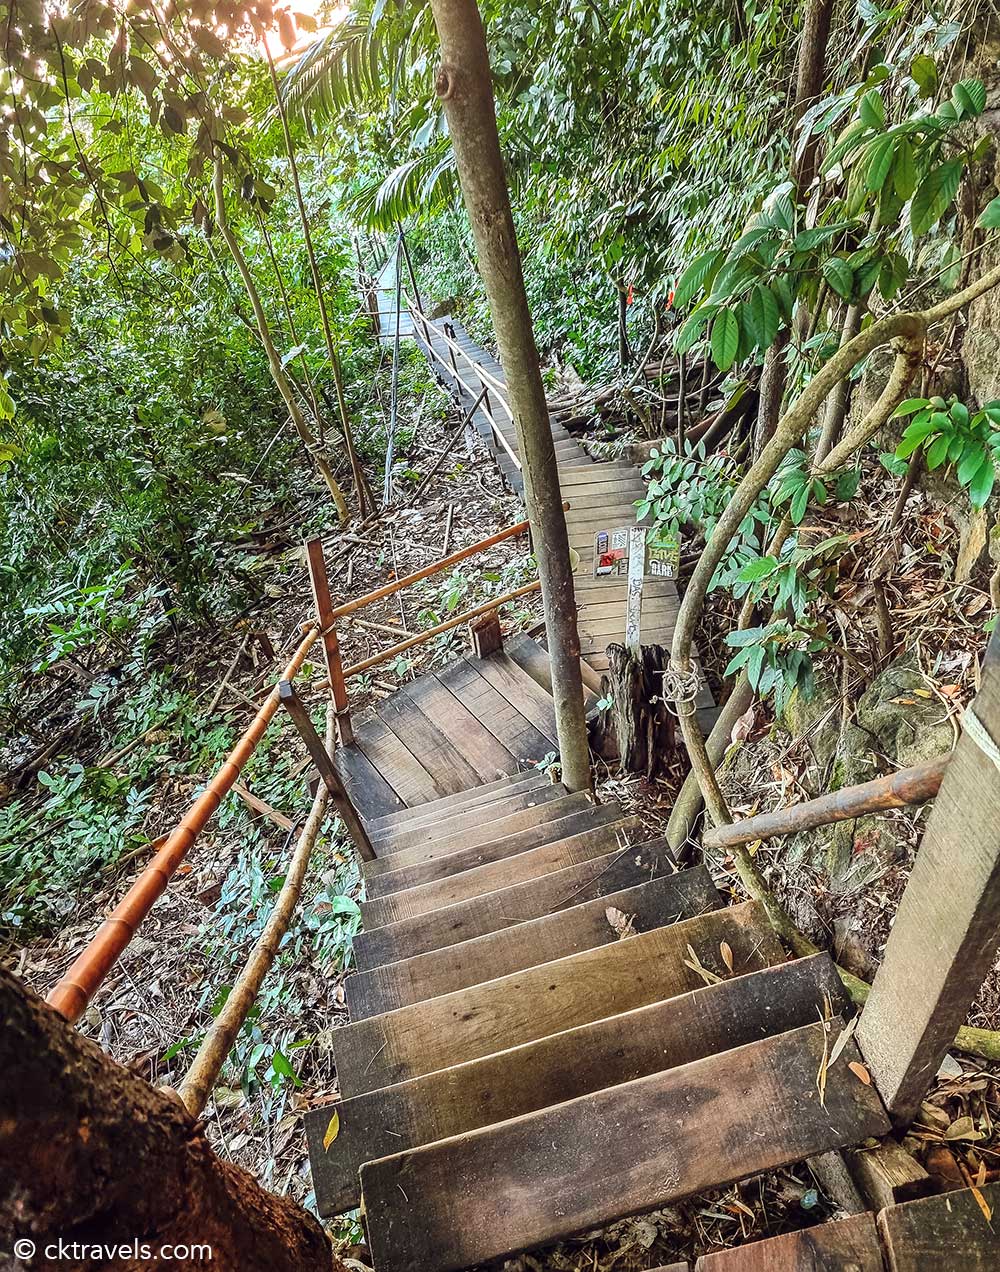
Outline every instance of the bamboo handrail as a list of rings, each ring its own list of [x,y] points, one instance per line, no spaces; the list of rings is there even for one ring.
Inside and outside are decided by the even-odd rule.
[[[280,704],[279,687],[277,682],[249,726],[213,778],[84,949],[47,997],[47,1002],[71,1023],[79,1020],[92,997],[132,938],[205,826],[235,782],[266,731]],[[283,671],[279,680],[291,680],[299,671],[308,652],[321,635],[319,624],[312,624]]]
[[[865,783],[830,792],[812,800],[709,830],[702,836],[704,849],[724,849],[758,840],[797,832],[889,809],[919,804],[935,797],[951,757],[949,753],[920,764]]]
[[[329,617],[333,620],[352,613],[446,569],[458,562],[498,544],[529,529],[529,520],[523,520],[467,547],[459,550],[423,568],[383,586],[361,597],[333,609]],[[567,500],[563,505],[564,511],[571,506]]]
[[[540,589],[540,580],[535,580],[530,583],[455,616],[431,628],[412,636],[380,653],[344,669],[343,674],[345,680],[376,666],[401,653],[420,644],[437,635],[456,627],[521,596]]]

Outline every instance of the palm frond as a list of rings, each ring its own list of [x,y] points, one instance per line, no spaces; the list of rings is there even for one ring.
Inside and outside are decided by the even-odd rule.
[[[454,155],[449,142],[444,142],[397,166],[383,180],[366,183],[348,201],[348,210],[357,222],[372,230],[392,230],[396,224],[416,215],[435,211],[452,199],[456,192]]]

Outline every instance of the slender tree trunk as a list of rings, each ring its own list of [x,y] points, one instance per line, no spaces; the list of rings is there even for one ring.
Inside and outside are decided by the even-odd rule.
[[[199,1123],[188,1114],[177,1097],[155,1088],[115,1063],[4,968],[0,967],[0,1248],[10,1248],[16,1238],[37,1243],[38,1259],[24,1259],[29,1266],[109,1267],[132,1271],[202,1266],[224,1272],[345,1272],[317,1221],[291,1201],[265,1191],[245,1170],[216,1158]],[[139,1241],[151,1249],[113,1259],[45,1255],[46,1244],[59,1242],[122,1245]],[[210,1255],[172,1261],[162,1246],[208,1245]]]
[[[590,789],[590,768],[580,665],[580,645],[567,530],[551,429],[527,301],[496,124],[490,68],[482,22],[475,0],[430,0],[441,44],[441,59],[435,86],[444,106],[464,199],[478,250],[479,269],[484,282],[515,423],[522,461],[527,510],[537,554],[547,632],[563,782],[572,790]]]
[[[354,481],[360,514],[363,519],[369,511],[369,501],[367,489],[354,446],[351,423],[347,407],[340,358],[334,344],[323,284],[313,244],[309,222],[301,188],[294,148],[272,56],[265,39],[263,43],[266,52],[278,114],[280,119],[309,265],[329,362],[333,376],[342,430]]]
[[[347,520],[348,510],[344,496],[328,462],[317,450],[317,442],[307,424],[292,387],[274,345],[266,315],[255,283],[237,239],[229,224],[226,210],[223,177],[223,155],[217,151],[214,162],[213,184],[217,225],[239,272],[252,307],[258,332],[267,357],[271,376],[283,399],[297,433],[312,456],[318,470],[326,482],[342,521]]]
[[[840,439],[850,400],[852,382],[849,377],[844,377],[838,384],[828,400],[823,419],[823,425],[817,444],[813,463],[821,463]],[[863,306],[856,303],[847,306],[843,323],[840,347],[844,346],[859,332],[863,314]]]
[[[796,91],[792,109],[792,148],[794,153],[797,125],[822,88],[834,0],[807,0],[799,46]],[[787,367],[783,354],[789,338],[786,332],[783,338],[781,334],[766,354],[761,381],[761,393],[753,452],[756,457],[774,434],[780,416],[787,375]],[[791,174],[794,185],[793,197],[797,203],[816,177],[819,137],[811,138],[798,158],[792,161]]]

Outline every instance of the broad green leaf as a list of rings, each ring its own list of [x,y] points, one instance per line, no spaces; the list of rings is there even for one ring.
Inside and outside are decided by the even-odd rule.
[[[720,371],[726,371],[733,365],[738,350],[740,333],[739,324],[736,314],[731,310],[723,310],[714,321],[711,334],[711,344],[713,360]]]
[[[925,98],[933,97],[936,92],[938,83],[938,76],[937,67],[934,59],[927,55],[921,54],[914,58],[910,70],[911,76],[918,86],[921,96]]]
[[[1000,227],[1000,196],[991,200],[980,216],[978,221],[978,225],[984,228],[996,228]]]
[[[912,398],[900,403],[892,413],[892,418],[899,418],[911,415],[918,411],[925,409],[929,404],[928,399],[918,398]]]
[[[842,257],[830,257],[823,263],[822,272],[824,277],[836,293],[845,299],[849,299],[852,293],[854,284],[854,272]]]
[[[886,116],[884,102],[880,93],[875,89],[871,89],[863,97],[860,104],[859,117],[866,127],[878,130],[884,129]]]
[[[770,290],[763,286],[758,286],[754,291],[749,301],[748,311],[756,345],[762,350],[768,349],[776,337],[780,324],[780,316],[777,303]]]
[[[738,576],[740,582],[755,582],[765,577],[776,569],[779,563],[775,558],[767,556],[752,561],[742,568]]]
[[[895,192],[904,202],[913,196],[917,182],[917,172],[912,144],[906,136],[900,136],[897,143],[895,163],[893,169],[893,181]]]
[[[939,165],[928,173],[915,191],[911,205],[911,227],[915,235],[923,234],[938,222],[953,200],[958,189],[963,167],[961,160],[952,160]]]
[[[963,485],[968,485],[985,460],[989,459],[981,445],[973,443],[967,445],[960,460],[956,471],[959,482]]]
[[[694,260],[683,273],[675,289],[674,304],[679,308],[684,306],[701,290],[707,286],[714,277],[725,258],[725,252],[720,249],[704,252]]]
[[[984,84],[978,79],[967,79],[957,83],[952,90],[952,100],[961,119],[968,119],[978,116],[985,109],[986,101],[986,90]]]
[[[971,481],[969,487],[970,500],[974,508],[980,508],[985,505],[992,491],[995,482],[996,472],[994,461],[991,456],[987,456],[979,470]]]
[[[928,449],[926,460],[928,469],[932,470],[938,467],[945,461],[950,443],[950,437],[945,434],[938,436]]]
[[[793,524],[799,525],[804,517],[808,504],[810,489],[809,484],[803,486],[793,499],[790,506],[790,514]]]
[[[886,182],[895,157],[896,141],[894,137],[886,135],[878,138],[869,146],[867,153],[867,166],[865,180],[868,191],[879,192]]]

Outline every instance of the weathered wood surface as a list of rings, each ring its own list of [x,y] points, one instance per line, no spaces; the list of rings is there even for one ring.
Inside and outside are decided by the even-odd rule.
[[[462,749],[431,723],[420,709],[416,701],[402,693],[397,693],[382,701],[377,708],[379,716],[429,773],[437,789],[443,794],[461,792],[477,785],[481,776],[468,761]],[[489,781],[498,775],[494,772],[490,772]],[[516,763],[511,756],[512,766]]]
[[[528,764],[542,759],[553,749],[551,741],[479,672],[479,660],[464,659],[437,673],[437,679],[456,694],[487,731],[492,733],[521,763]]]
[[[702,1256],[695,1263],[694,1272],[883,1272],[882,1254],[874,1216],[866,1213]]]
[[[904,1125],[914,1116],[996,957],[1000,928],[1000,769],[966,730],[960,738],[943,779],[857,1031],[858,1042],[895,1123]],[[992,637],[980,691],[970,707],[990,737],[1000,740],[1000,632]]]
[[[385,780],[363,752],[356,744],[336,748],[334,756],[335,767],[344,781],[350,796],[361,816],[366,819],[384,815],[390,815],[405,808],[403,801],[393,788]]]
[[[879,1228],[887,1251],[889,1272],[994,1272],[1000,1264],[1000,1184],[983,1185],[978,1192],[994,1217],[988,1222],[972,1190],[961,1190],[910,1202],[881,1212],[878,1217]]]
[[[845,1155],[851,1173],[871,1209],[877,1210],[928,1195],[934,1188],[927,1172],[914,1157],[893,1139],[889,1138],[873,1148],[858,1147]]]
[[[481,676],[506,698],[517,705],[518,709],[549,741],[553,748],[558,749],[558,744],[552,698],[535,681],[503,652],[478,661],[475,666]]]
[[[526,882],[505,887],[428,913],[359,932],[354,938],[353,951],[356,965],[362,972],[388,962],[403,960],[483,936],[620,890],[671,871],[675,868],[664,838],[604,854]]]
[[[415,825],[476,807],[485,807],[494,802],[505,799],[519,792],[523,793],[549,783],[550,779],[543,773],[533,768],[523,770],[489,783],[482,784],[468,791],[439,799],[432,804],[420,805],[410,808],[398,804],[393,811],[370,819],[370,829],[374,837],[379,838],[384,831]]]
[[[609,906],[627,919],[629,928],[637,934],[720,907],[721,901],[708,872],[701,866],[670,876],[665,876],[509,929],[441,950],[349,976],[344,984],[352,1022],[360,1020],[622,939],[607,913]]]
[[[859,1056],[852,1042],[829,1072],[822,1105],[815,1081],[828,1041],[818,1023],[598,1092],[532,1114],[364,1165],[361,1174],[372,1252],[379,1272],[451,1272],[584,1230],[885,1131],[888,1122],[874,1089],[860,1083],[846,1065]],[[831,1026],[835,1037],[844,1023],[836,1017]]]
[[[478,720],[459,699],[434,676],[427,676],[402,687],[392,700],[409,700],[460,755],[476,775],[477,782],[489,782],[517,771],[519,763],[512,753],[490,733],[484,729]]]
[[[407,1007],[335,1030],[333,1044],[342,1095],[351,1096],[406,1080],[687,991],[705,982],[689,964],[689,944],[705,967],[717,975],[729,975],[719,949],[724,941],[730,946],[735,971],[742,974],[783,960],[783,952],[758,905],[752,903],[717,911]]]
[[[570,794],[560,784],[534,789],[513,801],[523,806],[510,808],[510,801],[501,801],[487,806],[487,812],[476,808],[443,817],[436,825],[407,828],[385,840],[388,850],[385,861],[372,863],[371,876],[434,859],[458,848],[474,847],[492,838],[502,838],[571,812],[596,807],[585,793]]]
[[[484,893],[507,887],[605,854],[615,848],[620,850],[647,833],[637,817],[613,820],[618,814],[595,810],[555,822],[558,837],[533,848],[523,848],[505,857],[451,876],[362,903],[361,909],[365,926],[372,927],[453,905]],[[536,832],[521,832],[526,838]]]
[[[552,693],[551,665],[548,654],[537,642],[521,632],[507,640],[505,650],[511,659],[536,681],[545,692]],[[595,695],[592,687],[588,686],[585,678],[583,700],[588,704],[594,699]],[[586,673],[590,669],[583,664]]]
[[[372,865],[394,866],[374,872],[365,878],[367,895],[372,899],[448,878],[519,854],[529,849],[566,837],[566,831],[621,820],[624,811],[617,805],[593,806],[585,794],[578,793],[481,826],[477,830],[461,832],[417,850],[407,849]]]
[[[452,809],[443,808],[408,820],[397,828],[378,827],[372,837],[385,857],[402,849],[429,843],[469,826],[476,826],[495,821],[510,814],[565,796],[568,792],[560,785],[546,779],[537,786],[528,786],[525,791],[496,796],[480,804]],[[419,807],[437,810],[439,801]]]
[[[339,1213],[357,1204],[360,1194],[358,1172],[363,1162],[486,1126],[811,1023],[828,993],[836,1011],[846,1002],[839,979],[825,954],[730,979],[393,1086],[308,1112],[305,1117],[318,1205],[322,1215]],[[336,1106],[340,1133],[328,1151],[322,1150],[322,1141]]]

